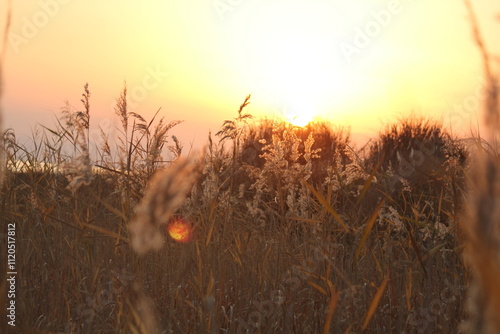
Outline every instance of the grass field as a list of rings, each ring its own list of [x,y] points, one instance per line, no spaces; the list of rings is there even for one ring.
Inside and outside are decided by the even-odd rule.
[[[364,148],[354,149],[346,130],[327,124],[312,124],[302,128],[268,120],[255,120],[245,111],[250,97],[242,104],[235,119],[225,122],[217,134],[208,138],[204,152],[184,157],[181,144],[170,137],[178,121],[147,120],[126,110],[126,89],[118,100],[116,110],[121,126],[117,141],[107,140],[105,132],[93,159],[89,153],[90,93],[86,85],[80,110],[65,109],[55,127],[35,131],[31,149],[18,143],[12,130],[4,132],[7,170],[0,196],[2,226],[15,226],[17,328],[26,333],[347,333],[363,332],[384,333],[456,332],[467,328],[473,320],[466,299],[466,291],[473,281],[471,267],[464,263],[464,229],[459,228],[467,219],[467,184],[472,175],[471,158],[478,150],[497,160],[497,151],[480,144],[478,139],[466,140],[451,137],[438,123],[414,118],[399,121],[387,127]],[[176,241],[167,230],[172,222],[187,229],[187,239]],[[9,285],[3,280],[1,297],[5,305]],[[4,227],[1,244],[6,244],[8,232]],[[10,329],[2,322],[2,333]]]
[[[89,86],[85,85],[79,109],[66,105],[55,125],[34,128],[31,143],[20,143],[13,128],[2,132],[0,199],[1,244],[0,333],[496,333],[500,332],[500,234],[499,87],[469,1],[464,1],[471,15],[473,34],[484,62],[487,93],[484,99],[485,133],[469,138],[455,138],[433,119],[405,118],[388,125],[364,147],[354,147],[347,130],[324,122],[300,127],[271,120],[256,120],[247,112],[250,96],[243,101],[234,119],[225,121],[215,135],[210,134],[202,152],[187,154],[173,133],[180,121],[168,121],[157,114],[150,120],[128,110],[126,87],[117,101],[115,110],[120,126],[113,136],[102,129],[99,142],[90,141],[91,97]]]

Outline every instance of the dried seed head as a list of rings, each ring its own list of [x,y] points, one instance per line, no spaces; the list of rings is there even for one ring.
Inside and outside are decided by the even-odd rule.
[[[188,159],[180,159],[166,169],[157,171],[150,181],[144,197],[136,209],[136,215],[129,226],[131,234],[132,244],[133,249],[141,255],[152,249],[158,250],[162,245],[164,241],[161,227],[167,223],[174,211],[181,205],[192,188],[199,174],[199,164],[194,163]]]

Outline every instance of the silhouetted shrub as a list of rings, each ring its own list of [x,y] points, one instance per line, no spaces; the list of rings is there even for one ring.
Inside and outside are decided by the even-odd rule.
[[[241,162],[256,167],[262,168],[266,162],[263,156],[264,148],[273,141],[273,133],[282,140],[284,139],[282,135],[286,129],[292,128],[298,142],[297,153],[302,154],[306,153],[304,144],[311,134],[313,141],[312,150],[319,150],[316,157],[312,162],[312,174],[311,178],[314,183],[322,182],[326,176],[327,167],[336,163],[339,158],[343,165],[349,162],[350,158],[347,153],[350,142],[350,137],[348,131],[341,127],[336,128],[331,124],[324,122],[317,122],[311,123],[304,127],[297,127],[285,122],[278,122],[267,119],[265,119],[257,123],[254,123],[243,136],[240,157]],[[302,155],[297,162],[303,166],[306,162]],[[291,163],[293,159],[290,155],[285,158]]]
[[[466,150],[460,142],[452,138],[439,124],[426,120],[412,118],[390,125],[371,146],[367,160],[367,165],[370,170],[379,166],[379,172],[384,173],[390,172],[398,178],[403,179],[411,186],[420,187],[426,184],[439,182],[453,173],[460,173],[460,167],[465,165],[467,154]]]
[[[440,233],[439,230],[457,228],[449,223],[455,221],[463,209],[463,196],[465,188],[465,169],[468,153],[462,142],[454,138],[437,123],[416,118],[409,118],[389,126],[385,130],[371,146],[365,163],[368,169],[376,171],[378,182],[372,193],[378,193],[390,199],[394,210],[393,214],[403,217],[413,217],[403,222],[401,231],[415,233],[415,238],[421,241],[429,238],[430,233]]]

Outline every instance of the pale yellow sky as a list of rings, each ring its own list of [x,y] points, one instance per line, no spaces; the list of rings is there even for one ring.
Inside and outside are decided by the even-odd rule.
[[[446,0],[354,1],[314,0],[185,0],[181,1],[95,0],[14,0],[12,25],[7,53],[3,95],[4,127],[14,127],[22,137],[38,122],[49,126],[67,98],[77,108],[84,85],[88,81],[91,92],[92,129],[96,130],[98,125],[112,129],[118,122],[113,113],[113,106],[126,80],[133,110],[149,118],[161,107],[165,118],[186,120],[171,133],[178,135],[188,148],[192,141],[196,146],[204,143],[209,129],[216,132],[223,120],[234,117],[236,110],[247,94],[252,93],[251,112],[260,116],[306,118],[311,115],[350,127],[354,133],[372,133],[379,130],[383,124],[412,111],[440,119],[445,112],[457,133],[470,128],[470,119],[475,125],[477,116],[473,107],[480,95],[482,63],[472,40],[468,18],[462,1]],[[494,20],[500,11],[500,3],[494,0],[474,1],[488,47],[500,55],[500,22]],[[6,0],[0,0],[1,30],[3,26]]]

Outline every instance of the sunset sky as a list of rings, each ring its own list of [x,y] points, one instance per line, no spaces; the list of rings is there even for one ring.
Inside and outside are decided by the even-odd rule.
[[[13,127],[22,140],[36,123],[51,126],[66,100],[79,109],[84,84],[88,81],[91,92],[91,127],[95,136],[98,125],[111,132],[119,123],[112,110],[126,80],[132,110],[150,119],[160,107],[167,120],[185,120],[171,133],[178,136],[188,149],[192,142],[195,147],[205,143],[209,129],[216,133],[224,119],[233,118],[246,95],[253,94],[249,111],[259,117],[285,117],[299,123],[308,121],[310,115],[350,127],[355,136],[373,135],[386,123],[413,111],[452,124],[455,134],[467,131],[481,119],[476,113],[481,95],[482,63],[472,38],[470,23],[462,1],[403,0],[399,1],[361,0],[186,0],[180,1],[140,0],[14,0],[12,25],[9,37],[4,78],[3,127]],[[499,0],[473,1],[488,48],[500,56]],[[6,0],[0,0],[0,29],[4,29]]]

